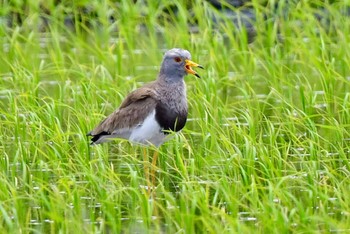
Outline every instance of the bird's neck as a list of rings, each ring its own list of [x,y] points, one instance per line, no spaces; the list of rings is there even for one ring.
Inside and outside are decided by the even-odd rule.
[[[166,96],[166,99],[186,99],[186,86],[183,77],[179,77],[173,78],[175,77],[170,78],[165,78],[159,75],[157,85],[157,90],[162,96]]]
[[[184,81],[184,75],[177,74],[165,75],[161,73],[160,73],[158,77],[158,81],[164,85],[183,85]]]

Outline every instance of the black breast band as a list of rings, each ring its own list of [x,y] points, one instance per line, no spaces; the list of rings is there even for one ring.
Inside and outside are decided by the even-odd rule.
[[[176,132],[181,130],[185,125],[187,118],[187,112],[183,112],[183,113],[179,112],[169,109],[169,107],[161,103],[158,103],[156,107],[156,112],[155,114],[156,120],[161,127],[165,130],[165,133],[170,130]]]

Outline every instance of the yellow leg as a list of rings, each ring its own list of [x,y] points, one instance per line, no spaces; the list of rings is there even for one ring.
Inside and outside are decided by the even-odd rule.
[[[152,187],[153,187],[151,194],[152,197],[154,201],[156,201],[156,196],[155,190],[156,186],[156,177],[155,173],[157,169],[157,161],[159,154],[159,153],[158,149],[156,149],[153,154],[151,172]],[[157,206],[156,202],[154,204],[153,211],[153,215],[157,217],[159,216],[158,206]]]
[[[155,173],[157,166],[157,161],[159,153],[157,150],[155,150],[153,155],[152,162],[151,174],[152,184],[153,187],[156,187],[156,180]]]
[[[149,171],[149,167],[148,163],[149,165],[148,153],[146,148],[143,148],[143,161],[145,162],[143,162],[145,178],[146,179],[147,187],[148,194],[150,194],[151,184],[150,185]]]

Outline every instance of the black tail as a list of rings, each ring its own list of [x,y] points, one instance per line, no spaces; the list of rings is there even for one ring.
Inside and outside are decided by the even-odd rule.
[[[95,144],[95,142],[97,142],[100,138],[101,137],[106,135],[110,135],[110,133],[104,131],[98,134],[94,135],[93,136],[91,132],[87,133],[86,136],[92,136],[90,144],[91,145]]]

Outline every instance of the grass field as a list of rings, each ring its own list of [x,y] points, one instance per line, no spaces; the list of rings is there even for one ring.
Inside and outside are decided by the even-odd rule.
[[[305,1],[287,4],[281,0],[276,8],[273,4],[251,1],[257,20],[252,22],[256,30],[254,41],[249,44],[245,28],[235,27],[229,17],[202,1],[174,1],[174,7],[167,1],[139,1],[135,4],[124,1],[114,3],[107,0],[62,2],[28,0],[27,4],[2,2],[0,34],[0,176],[0,229],[2,233],[262,233],[350,233],[350,17],[345,15],[350,3],[321,3],[324,1]],[[157,187],[152,198],[146,194],[141,148],[122,140],[90,148],[85,134],[116,108],[127,93],[156,77],[164,51],[174,47],[186,48],[191,52],[193,60],[203,65],[207,69],[200,72],[202,79],[186,76],[189,104],[189,121],[183,131],[161,147],[157,171]],[[81,9],[84,4],[91,10],[83,15]]]

